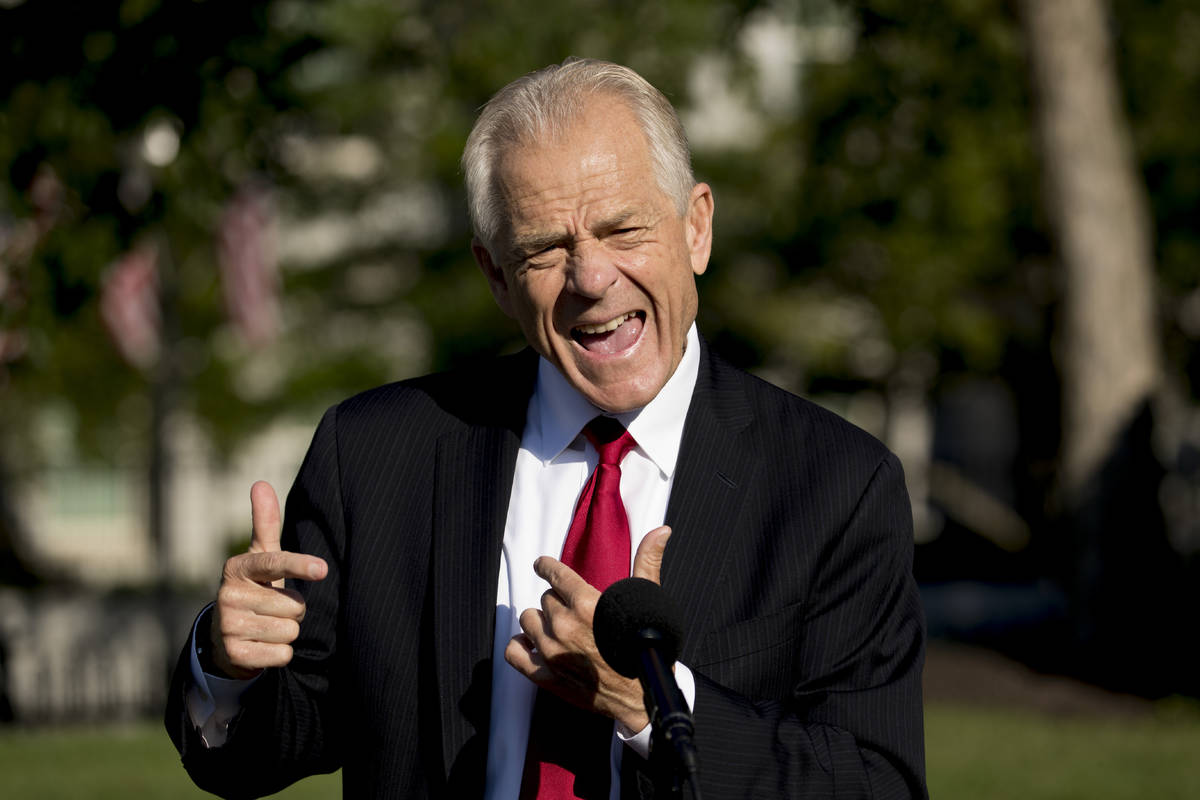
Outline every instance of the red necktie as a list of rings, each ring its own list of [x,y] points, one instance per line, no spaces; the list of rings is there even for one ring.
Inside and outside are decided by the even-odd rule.
[[[547,691],[537,691],[520,796],[523,800],[565,800],[573,798],[606,800],[609,796],[612,719],[578,709]],[[581,493],[560,559],[600,591],[630,574],[630,533],[627,515],[620,494],[620,462],[637,443],[619,422],[600,415],[586,425],[583,433],[599,453],[599,462]]]

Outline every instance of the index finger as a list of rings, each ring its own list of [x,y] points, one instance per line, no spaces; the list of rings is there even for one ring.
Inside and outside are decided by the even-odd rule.
[[[547,581],[555,592],[560,595],[567,605],[571,606],[575,597],[580,593],[586,590],[597,591],[588,582],[572,569],[560,561],[549,556],[542,556],[535,560],[534,565],[535,574]]]
[[[328,573],[328,565],[323,559],[311,555],[278,550],[269,552],[253,552],[240,555],[226,561],[226,576],[232,578],[243,578],[259,583],[268,583],[287,578],[310,581],[322,580]]]

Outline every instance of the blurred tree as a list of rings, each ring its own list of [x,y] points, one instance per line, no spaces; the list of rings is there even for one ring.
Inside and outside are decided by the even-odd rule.
[[[1088,647],[1069,658],[1098,677],[1150,692],[1181,684],[1182,669],[1147,669],[1160,656],[1178,654],[1158,623],[1185,601],[1179,556],[1167,550],[1157,503],[1163,470],[1152,444],[1171,468],[1181,449],[1180,428],[1139,415],[1160,374],[1178,402],[1195,403],[1200,266],[1196,256],[1197,146],[1178,113],[1196,97],[1198,70],[1188,42],[1200,15],[1186,2],[1118,2],[1095,36],[1115,33],[1117,75],[1126,91],[1081,133],[1081,148],[1038,152],[1029,58],[1042,42],[1062,57],[1082,32],[1030,39],[1010,3],[949,2],[930,6],[871,0],[841,5],[854,32],[848,57],[810,60],[801,85],[800,112],[722,151],[701,152],[699,162],[718,187],[717,267],[705,281],[705,317],[721,344],[795,389],[881,399],[883,431],[903,458],[919,512],[924,489],[953,525],[990,536],[986,547],[939,544],[952,557],[931,570],[929,549],[922,565],[929,576],[1004,579],[1051,575],[1075,591],[1078,636]],[[965,464],[923,463],[918,457],[930,424],[919,408],[981,375],[1000,375],[1016,400],[1021,444],[1011,470],[1013,511],[998,505],[983,515],[978,473],[962,475]],[[1043,195],[1042,168],[1061,175],[1123,124],[1127,112],[1134,145],[1120,186],[1086,191],[1082,200],[1131,210],[1114,218],[1064,205],[1061,191]],[[1099,307],[1089,294],[1106,286],[1095,258],[1060,273],[1055,221],[1078,220],[1081,212],[1096,235],[1117,244],[1095,248],[1110,264],[1112,304]],[[1072,485],[1120,451],[1123,468],[1089,487],[1082,507],[1059,504],[1055,487]],[[1094,353],[1084,353],[1074,320],[1089,319],[1102,336]],[[1074,93],[1088,88],[1054,67],[1037,73]],[[1150,190],[1153,223],[1137,227],[1143,180]],[[1003,549],[1020,549],[1033,529],[1032,547],[1005,562]],[[1060,436],[1060,387],[1070,431]],[[1063,337],[1062,359],[1050,346],[1051,336]],[[1118,650],[1136,627],[1139,645]],[[992,432],[977,424],[968,435],[984,439]],[[1103,364],[1108,378],[1083,380]],[[1069,4],[1032,4],[1047,13]],[[810,33],[820,22],[799,12]],[[1113,172],[1087,168],[1088,180]],[[1089,422],[1082,409],[1102,408]],[[791,7],[812,14],[813,3]],[[1083,82],[1103,79],[1096,69]]]
[[[1027,526],[997,502],[986,515],[956,475],[930,465],[931,400],[963,376],[1038,372],[1053,377],[1044,346],[1054,294],[1045,233],[1039,216],[1022,37],[1016,21],[1002,3],[952,2],[931,6],[879,0],[844,4],[797,3],[790,6],[805,65],[793,111],[783,114],[764,101],[768,124],[752,145],[700,154],[700,164],[718,187],[717,267],[706,281],[703,322],[716,323],[717,341],[792,390],[854,399],[841,409],[885,437],[905,462],[919,529],[936,536],[938,521],[922,517],[927,493],[945,512],[1009,547],[1019,547]],[[1057,425],[1035,419],[1022,457],[1027,463],[1053,460]],[[1041,508],[1046,477],[1024,480],[1008,503]],[[1053,380],[1028,388],[1037,408],[1054,399]]]
[[[914,4],[897,0],[801,0],[643,3],[572,0],[530,10],[515,0],[480,2],[132,0],[78,4],[41,0],[0,11],[0,159],[10,178],[0,190],[0,471],[37,466],[36,416],[54,414],[83,455],[126,464],[145,460],[155,369],[132,366],[110,344],[101,322],[101,289],[116,259],[151,241],[159,248],[168,289],[166,357],[178,408],[225,454],[281,414],[305,416],[357,389],[520,345],[519,332],[496,311],[471,259],[457,159],[476,110],[496,88],[516,75],[577,53],[625,62],[662,88],[681,110],[694,143],[697,173],[716,187],[717,231],[712,267],[701,282],[701,328],[722,352],[787,387],[831,399],[902,450],[919,500],[923,485],[960,525],[1003,527],[1004,514],[971,521],[951,473],[927,469],[931,400],[976,375],[997,375],[1016,403],[1021,444],[1011,469],[1012,506],[1036,532],[1053,524],[1049,494],[1059,447],[1059,379],[1048,344],[1062,295],[1036,154],[1025,37],[1011,3],[998,0]],[[1117,65],[1138,162],[1149,189],[1166,376],[1188,397],[1200,390],[1200,236],[1193,219],[1200,202],[1200,141],[1179,118],[1200,91],[1199,16],[1188,0],[1113,0]],[[230,202],[248,187],[266,187],[274,212],[282,297],[277,334],[252,342],[223,309],[218,239]]]
[[[108,266],[136,246],[153,240],[176,288],[177,333],[167,349],[180,381],[180,399],[225,453],[279,412],[313,412],[346,392],[441,365],[457,357],[516,344],[517,332],[502,321],[471,261],[456,160],[476,110],[504,79],[579,51],[628,61],[676,93],[696,41],[719,47],[739,9],[716,4],[703,10],[635,4],[589,28],[577,24],[588,3],[556,5],[531,24],[515,3],[409,5],[371,0],[324,3],[290,0],[259,4],[146,0],[76,5],[48,0],[4,10],[0,81],[0,162],[7,164],[9,180],[0,207],[6,225],[5,274],[21,282],[21,308],[5,312],[5,330],[19,332],[25,344],[7,360],[4,401],[16,413],[52,397],[72,425],[85,455],[110,459],[139,452],[151,369],[131,368],[104,340],[99,301]],[[285,295],[282,335],[256,348],[227,323],[222,307],[216,241],[224,207],[249,182],[274,187]],[[11,454],[30,452],[26,420],[5,426],[4,441],[22,443]]]
[[[0,192],[0,353],[0,476],[36,471],[51,450],[115,465],[143,465],[149,456],[160,479],[170,463],[155,432],[186,419],[225,455],[281,414],[314,417],[322,407],[348,393],[485,352],[515,347],[520,336],[497,312],[470,258],[457,159],[476,110],[504,80],[576,52],[628,61],[669,91],[678,92],[696,43],[720,48],[744,10],[719,4],[565,4],[545,10],[531,26],[526,8],[514,2],[411,4],[358,0],[337,3],[127,0],[86,5],[46,0],[0,10],[0,157],[9,179]],[[259,336],[229,319],[220,264],[244,240],[275,240],[282,271],[281,323],[274,335]],[[246,192],[267,195],[268,230],[248,233],[229,221]],[[104,324],[139,319],[142,327],[113,346]],[[47,418],[69,433],[48,450],[42,436]],[[130,288],[124,303],[110,299],[116,286]],[[580,27],[583,13],[595,15],[598,24]],[[150,291],[149,305],[132,297]]]
[[[1059,483],[1066,527],[1074,536],[1077,629],[1090,661],[1104,664],[1101,675],[1146,692],[1167,692],[1193,681],[1188,650],[1177,644],[1197,629],[1181,637],[1173,610],[1191,605],[1179,554],[1171,552],[1160,504],[1164,470],[1154,451],[1155,409],[1163,395],[1163,334],[1156,319],[1158,287],[1144,182],[1137,168],[1117,82],[1107,4],[1101,0],[1073,0],[1044,4],[1024,0],[1020,6],[1038,98],[1036,124],[1040,137],[1047,203],[1064,272],[1062,308],[1058,347],[1063,400],[1063,432]],[[1170,666],[1147,671],[1146,661]]]
[[[1039,100],[1035,121],[1042,147],[1041,167],[1059,255],[1065,269],[1061,341],[1061,362],[1065,420],[1061,459],[1062,483],[1067,494],[1080,495],[1113,450],[1123,430],[1157,391],[1161,374],[1161,339],[1154,308],[1155,276],[1144,184],[1136,168],[1128,126],[1123,112],[1107,22],[1108,8],[1101,0],[1065,0],[1051,4],[1022,0],[1020,6]]]

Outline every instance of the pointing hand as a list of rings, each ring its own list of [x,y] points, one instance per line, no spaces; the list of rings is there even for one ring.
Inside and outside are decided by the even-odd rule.
[[[278,501],[272,486],[260,480],[251,487],[253,531],[249,551],[226,560],[213,614],[210,634],[214,666],[230,677],[244,679],[255,676],[265,668],[289,664],[292,657],[291,643],[299,636],[299,624],[305,613],[305,604],[298,592],[284,588],[284,579],[323,580],[329,568],[323,559],[305,554],[282,551],[280,547],[281,521]]]
[[[513,637],[506,646],[505,657],[508,663],[537,685],[582,708],[612,717],[632,731],[640,731],[648,722],[642,689],[639,681],[618,675],[601,657],[595,644],[592,629],[593,615],[600,593],[569,567],[555,559],[544,556],[535,561],[534,570],[552,586],[542,597],[541,607],[525,609],[518,618],[523,632]],[[648,533],[641,542],[633,561],[632,575],[659,583],[662,560],[671,529],[663,526]]]

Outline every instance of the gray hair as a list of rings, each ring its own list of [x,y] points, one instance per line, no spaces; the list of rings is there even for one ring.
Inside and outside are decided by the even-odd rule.
[[[587,100],[597,95],[608,95],[624,101],[636,117],[647,140],[655,179],[660,189],[673,201],[681,217],[686,211],[688,198],[695,183],[686,134],[672,106],[663,94],[634,71],[626,67],[601,60],[569,58],[559,65],[552,65],[518,78],[497,92],[483,108],[467,140],[461,162],[465,180],[469,211],[475,234],[490,249],[501,231],[501,204],[493,182],[495,166],[509,148],[530,143],[543,136],[559,135],[583,112]]]

